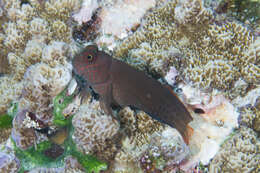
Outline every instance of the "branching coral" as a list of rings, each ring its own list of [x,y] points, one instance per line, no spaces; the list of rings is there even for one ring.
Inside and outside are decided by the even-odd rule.
[[[239,131],[240,132],[236,134],[232,137],[227,142],[223,144],[222,148],[220,151],[212,161],[210,165],[210,172],[220,172],[218,171],[225,172],[250,172],[254,170],[257,172],[257,166],[259,166],[259,161],[260,157],[259,152],[260,142],[255,133],[250,129],[245,127],[241,127]]]

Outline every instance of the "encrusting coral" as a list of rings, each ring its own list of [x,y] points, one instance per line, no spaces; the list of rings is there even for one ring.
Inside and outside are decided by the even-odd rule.
[[[119,124],[114,118],[103,113],[103,112],[100,107],[99,102],[95,101],[92,102],[88,104],[82,104],[78,112],[73,118],[72,123],[74,128],[73,139],[80,150],[87,154],[95,152],[103,151],[106,147],[106,143],[105,141],[110,139],[114,136],[115,136],[119,129]]]
[[[12,138],[16,144],[16,146],[20,148],[21,149],[25,150],[32,146],[33,146],[36,141],[36,134],[33,128],[31,127],[36,126],[31,124],[34,122],[28,122],[28,118],[29,118],[28,114],[29,114],[28,110],[22,110],[18,112],[13,121],[12,136]]]
[[[130,135],[133,143],[136,143],[136,145],[140,145],[146,144],[149,140],[150,135],[157,131],[161,131],[164,127],[162,123],[161,123],[156,120],[152,119],[149,115],[142,111],[138,111],[136,112],[131,109],[132,108],[126,107],[125,106],[118,114],[119,118],[123,128],[126,132],[126,133]]]
[[[213,88],[225,90],[233,88],[236,81],[240,78],[248,83],[258,82],[257,80],[260,76],[259,62],[258,39],[254,37],[252,32],[245,26],[235,21],[222,20],[215,17],[210,9],[205,8],[202,0],[192,0],[178,1],[173,0],[165,3],[161,6],[150,12],[145,18],[140,28],[134,33],[127,38],[123,40],[121,44],[115,48],[114,54],[133,63],[133,65],[140,66],[146,65],[150,70],[165,76],[169,64],[174,66],[179,71],[181,75],[186,81],[191,81],[196,86],[203,88]],[[137,58],[142,59],[137,61]]]
[[[115,172],[148,172],[175,171],[177,167],[190,168],[199,163],[208,164],[209,160],[216,154],[209,166],[210,172],[242,172],[259,171],[259,139],[250,127],[259,132],[259,104],[256,97],[247,96],[258,94],[260,71],[259,65],[260,43],[259,35],[247,26],[232,19],[228,19],[215,13],[211,8],[205,8],[203,0],[189,0],[149,1],[145,0],[131,1],[99,1],[85,0],[85,4],[91,4],[86,18],[82,18],[83,11],[73,16],[81,23],[91,19],[99,5],[104,7],[98,17],[101,18],[100,27],[107,30],[95,41],[100,47],[107,46],[111,50],[116,46],[114,50],[115,58],[119,58],[141,70],[151,72],[156,75],[164,76],[170,67],[172,75],[164,77],[173,81],[168,84],[175,85],[176,77],[184,79],[184,84],[179,87],[184,91],[180,95],[189,108],[194,109],[194,135],[191,141],[190,154],[175,130],[153,119],[141,110],[137,111],[127,107],[116,113],[119,123],[114,116],[109,116],[104,113],[95,99],[80,106],[80,96],[74,93],[77,87],[73,82],[66,88],[72,78],[72,67],[68,62],[73,56],[76,47],[72,37],[72,29],[73,25],[69,19],[79,8],[82,0],[30,0],[26,1],[14,0],[0,0],[0,96],[0,116],[5,113],[13,101],[18,107],[18,113],[14,116],[11,142],[14,146],[14,152],[19,159],[22,167],[19,171],[41,172],[78,172],[107,170],[107,164],[99,161],[94,157],[85,154],[90,153],[110,163],[109,169]],[[15,157],[8,154],[0,153],[0,172],[10,172],[10,168],[17,172],[19,168],[19,163]],[[221,94],[213,94],[209,97],[187,87],[187,83],[198,88],[218,90]],[[64,128],[70,129],[65,135],[61,143],[51,139],[56,136],[47,137],[51,131],[58,132]],[[237,118],[240,113],[240,128],[220,147],[223,141],[237,125]],[[127,24],[123,19],[130,16],[130,12],[135,11],[138,18],[130,18]],[[140,19],[149,7],[154,7],[143,19],[139,28]],[[11,132],[0,129],[0,136],[8,136]],[[53,162],[47,157],[53,155],[62,159]],[[125,12],[120,20],[114,21],[116,15],[120,16],[122,8]],[[249,107],[239,102],[239,95],[247,103],[251,104]],[[231,102],[223,96],[222,92],[235,101]],[[142,3],[146,7],[138,8]],[[3,166],[2,160],[8,163]],[[194,98],[186,96],[190,93]],[[73,117],[79,107],[79,112]],[[201,111],[199,116],[196,109]],[[188,161],[187,165],[181,161]],[[5,144],[1,138],[0,143]],[[240,112],[235,109],[239,108]]]
[[[222,149],[217,154],[212,161],[210,165],[210,172],[249,172],[259,171],[259,161],[260,157],[259,152],[260,146],[260,142],[256,135],[256,133],[252,130],[246,127],[241,127],[238,132],[235,132],[236,134],[223,144]]]

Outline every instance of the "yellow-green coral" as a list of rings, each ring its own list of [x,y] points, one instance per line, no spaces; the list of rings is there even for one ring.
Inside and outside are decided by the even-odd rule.
[[[170,1],[158,8],[154,10],[146,16],[140,29],[124,40],[116,49],[114,53],[116,56],[124,58],[128,56],[127,60],[136,63],[137,58],[144,60],[150,70],[153,70],[164,75],[167,65],[174,65],[179,70],[181,75],[186,81],[190,81],[196,86],[204,88],[214,88],[228,90],[234,87],[235,82],[240,78],[248,83],[258,82],[260,75],[259,60],[259,54],[258,45],[260,40],[254,37],[249,28],[237,22],[224,19],[217,19],[210,10],[205,8],[201,0],[187,0],[183,1]],[[254,52],[258,49],[258,53]]]
[[[252,130],[248,128],[244,127],[239,128],[239,133],[236,134],[230,139],[225,143],[223,145],[221,150],[219,151],[210,164],[210,172],[251,172],[255,171],[258,172],[259,170],[259,164],[260,154],[259,156],[260,142],[258,137],[257,139],[256,133]]]

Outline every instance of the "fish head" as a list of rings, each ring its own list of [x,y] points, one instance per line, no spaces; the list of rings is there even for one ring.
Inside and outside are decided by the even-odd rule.
[[[109,71],[112,60],[112,57],[111,57],[107,54],[105,52],[99,51],[97,46],[93,45],[89,45],[82,51],[74,57],[73,62],[72,61],[74,71],[77,75],[81,76],[84,80],[91,85],[94,84],[106,82],[109,77]]]

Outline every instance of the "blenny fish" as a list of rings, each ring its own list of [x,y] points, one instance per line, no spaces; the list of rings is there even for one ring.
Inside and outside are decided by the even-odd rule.
[[[108,114],[112,115],[112,110],[111,105],[130,106],[140,109],[147,113],[153,118],[165,123],[178,130],[187,144],[191,130],[188,126],[188,124],[192,119],[191,115],[184,105],[179,99],[177,95],[166,85],[162,85],[160,82],[148,76],[143,72],[136,69],[123,62],[113,58],[103,51],[99,51],[97,46],[93,45],[89,45],[84,50],[74,57],[73,64],[74,73],[83,78],[86,82],[87,87],[91,86],[94,91],[99,94],[100,98],[101,108]]]

